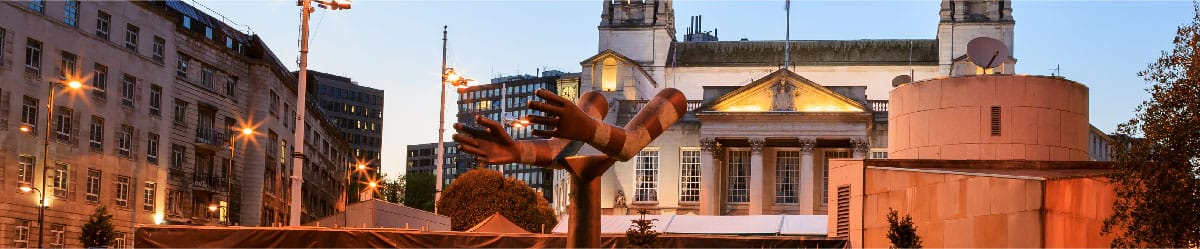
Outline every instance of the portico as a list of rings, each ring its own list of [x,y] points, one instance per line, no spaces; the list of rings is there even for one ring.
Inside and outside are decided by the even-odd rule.
[[[696,115],[700,121],[701,169],[699,211],[700,215],[820,214],[825,214],[825,186],[828,160],[832,158],[865,158],[868,152],[873,115],[862,103],[807,80],[787,70],[780,70],[749,84],[725,93],[697,110]],[[706,91],[723,91],[720,89],[706,89]]]

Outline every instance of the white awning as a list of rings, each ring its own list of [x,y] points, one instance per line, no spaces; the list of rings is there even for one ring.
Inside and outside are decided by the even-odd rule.
[[[653,225],[655,230],[663,233],[686,234],[735,234],[748,235],[752,234],[765,235],[805,235],[826,236],[828,224],[827,215],[763,215],[729,216],[670,215],[647,215],[646,219],[658,219]],[[623,234],[633,225],[632,220],[639,219],[640,215],[606,215],[601,217],[601,234]],[[566,233],[569,216],[562,216],[552,233]]]

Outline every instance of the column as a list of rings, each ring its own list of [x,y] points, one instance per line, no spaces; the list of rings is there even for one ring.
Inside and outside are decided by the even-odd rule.
[[[801,153],[801,157],[800,161],[801,165],[800,179],[801,187],[799,192],[800,210],[800,214],[814,214],[815,204],[814,194],[818,189],[815,183],[814,174],[815,174],[813,158],[813,149],[815,145],[815,140],[810,138],[801,138],[799,142]]]
[[[865,159],[870,148],[869,141],[865,138],[854,138],[850,139],[852,154],[852,158],[859,159]]]
[[[719,206],[720,193],[717,190],[717,181],[716,164],[719,163],[720,145],[715,139],[709,138],[704,138],[700,140],[701,150],[701,161],[700,171],[701,181],[699,201],[699,215],[720,215]]]
[[[749,143],[752,151],[750,171],[750,175],[749,198],[750,202],[749,207],[749,215],[759,215],[763,214],[763,205],[764,201],[763,194],[765,190],[764,181],[764,166],[762,152],[764,145],[764,140],[761,138],[750,138]]]

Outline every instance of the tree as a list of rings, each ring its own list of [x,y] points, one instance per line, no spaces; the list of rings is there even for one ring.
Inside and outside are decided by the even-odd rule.
[[[889,207],[889,212],[887,216],[887,220],[889,224],[889,229],[887,236],[891,243],[891,248],[922,248],[922,242],[919,236],[916,232],[917,227],[914,225],[910,216],[906,214],[903,219],[899,219],[897,212]]]
[[[1109,176],[1115,187],[1116,199],[1113,205],[1113,214],[1105,220],[1101,233],[1115,236],[1112,247],[1158,247],[1191,248],[1200,246],[1200,198],[1200,108],[1200,42],[1200,5],[1194,2],[1192,21],[1178,28],[1172,51],[1163,51],[1160,58],[1138,74],[1152,85],[1147,90],[1152,98],[1138,106],[1134,119],[1118,126],[1120,137],[1145,137],[1141,139],[1127,139],[1114,148],[1114,170]]]
[[[480,168],[471,170],[457,177],[455,181],[446,188],[438,205],[439,213],[451,217],[452,229],[456,231],[463,231],[475,225],[493,214],[498,212],[517,225],[528,231],[535,232],[551,230],[557,223],[553,210],[549,205],[547,200],[540,194],[523,182],[510,177],[506,178],[500,172],[493,170]]]
[[[657,248],[657,237],[661,234],[653,229],[653,222],[658,221],[658,219],[651,219],[647,220],[645,216],[648,212],[642,208],[637,211],[640,215],[640,218],[632,220],[633,223],[626,233],[626,238],[631,248]]]
[[[434,197],[436,176],[431,173],[425,172],[415,172],[406,174],[403,178],[404,180],[404,191],[403,195],[404,205],[432,212],[434,209]]]
[[[404,199],[404,179],[407,178],[403,176],[395,178],[388,179],[386,174],[381,174],[380,177],[381,181],[380,186],[380,199],[392,203],[402,203]]]
[[[80,240],[83,245],[88,248],[101,247],[106,247],[109,245],[115,234],[114,228],[111,221],[112,215],[108,214],[105,206],[99,206],[94,212],[89,219],[88,222],[83,225]]]

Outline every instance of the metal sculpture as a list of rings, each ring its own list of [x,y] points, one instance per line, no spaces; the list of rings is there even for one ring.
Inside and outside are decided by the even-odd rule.
[[[600,176],[618,161],[626,161],[630,159],[677,121],[686,113],[686,98],[679,90],[668,88],[661,91],[651,100],[623,128],[602,122],[608,111],[608,103],[604,96],[596,92],[584,93],[577,104],[543,89],[534,93],[546,102],[530,101],[529,107],[550,116],[529,115],[525,118],[531,123],[551,128],[546,130],[533,130],[532,134],[550,138],[542,139],[514,141],[500,123],[476,115],[476,120],[484,129],[471,128],[461,123],[453,125],[458,133],[453,136],[463,151],[475,155],[479,161],[491,165],[517,163],[566,170],[571,178],[571,203],[569,211],[567,248],[584,247],[595,248],[600,246]],[[584,142],[605,154],[603,155],[575,155]]]

